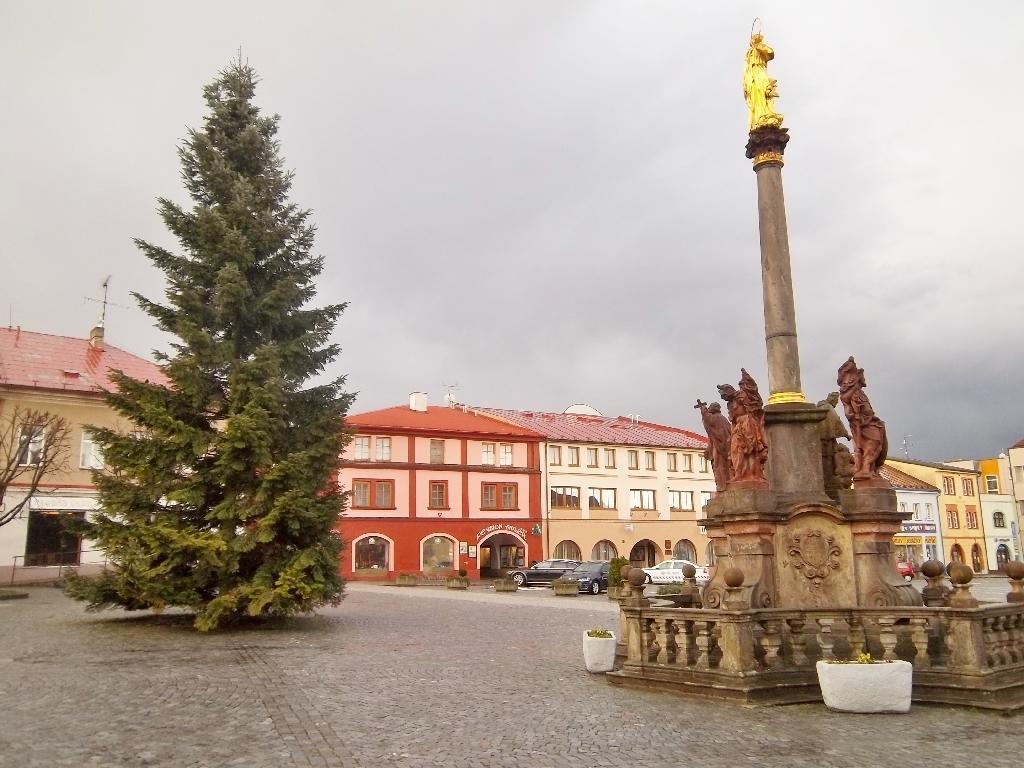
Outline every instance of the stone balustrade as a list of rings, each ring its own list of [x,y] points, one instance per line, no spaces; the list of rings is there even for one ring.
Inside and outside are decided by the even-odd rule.
[[[625,654],[622,669],[611,682],[647,681],[661,688],[677,686],[690,693],[735,698],[749,702],[810,701],[820,699],[814,667],[817,660],[849,660],[866,651],[879,660],[907,660],[914,665],[914,700],[1008,709],[1024,709],[1024,603],[1011,597],[1006,604],[980,604],[970,595],[969,583],[973,573],[954,572],[943,606],[857,607],[841,609],[737,609],[735,600],[725,609],[652,607],[643,599],[622,600]],[[1011,595],[1020,594],[1021,577],[1011,578]]]

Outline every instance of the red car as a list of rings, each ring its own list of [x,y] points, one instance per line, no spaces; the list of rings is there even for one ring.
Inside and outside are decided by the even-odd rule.
[[[908,561],[899,561],[897,564],[897,570],[899,574],[904,577],[906,581],[911,581],[915,574],[915,569],[913,563]]]

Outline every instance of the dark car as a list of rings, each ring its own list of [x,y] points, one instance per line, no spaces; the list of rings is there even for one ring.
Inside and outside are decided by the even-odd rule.
[[[579,561],[558,559],[556,560],[547,560],[536,563],[525,569],[519,569],[509,572],[509,576],[518,586],[525,586],[537,584],[549,585],[556,579],[564,574],[572,571],[579,565]]]
[[[610,562],[604,561],[589,561],[580,564],[570,573],[565,574],[565,578],[578,582],[580,592],[589,592],[596,595],[608,588],[608,579],[610,567]]]

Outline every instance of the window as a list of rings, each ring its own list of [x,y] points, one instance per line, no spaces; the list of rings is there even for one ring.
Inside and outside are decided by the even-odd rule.
[[[370,460],[370,438],[365,436],[359,436],[354,438],[353,443],[353,455],[355,460]]]
[[[433,536],[424,541],[422,548],[423,570],[449,570],[454,568],[454,542],[446,537],[438,536]]]
[[[598,448],[587,448],[587,466],[592,468],[598,466]]]
[[[496,447],[495,443],[485,442],[481,444],[481,464],[486,465],[494,465],[496,460]]]
[[[956,491],[954,478],[949,476],[942,476],[943,490],[944,495],[955,495]]]
[[[352,496],[352,508],[361,508],[394,509],[394,480],[375,480],[365,479],[353,481]]]
[[[711,492],[701,491],[701,510],[710,502],[712,496]]]
[[[1005,528],[1006,526],[1004,512],[996,510],[998,511],[993,512],[993,526],[997,528]]]
[[[612,488],[592,488],[589,489],[589,507],[592,509],[616,509],[616,489]]]
[[[656,459],[654,451],[645,451],[645,470],[656,470]]]
[[[567,560],[582,561],[582,557],[580,547],[574,542],[569,540],[565,540],[560,542],[555,548],[553,554],[555,559],[562,559]]]
[[[965,513],[966,527],[970,529],[978,529],[978,519],[976,509],[974,506],[969,505],[965,507]]]
[[[548,447],[548,461],[550,465],[558,466],[561,465],[561,447],[553,445]]]
[[[716,558],[714,550],[714,542],[709,542],[705,550],[706,564],[708,567],[716,565]]]
[[[920,520],[920,507],[921,507],[920,503],[913,503],[913,511],[912,520]]]
[[[430,442],[430,464],[441,464],[445,463],[445,440],[432,440]]]
[[[430,481],[429,486],[429,509],[448,509],[448,481]]]
[[[686,472],[692,471],[692,458],[691,454],[685,453],[681,455],[680,470]]]
[[[679,560],[686,560],[692,563],[696,563],[696,551],[694,545],[688,540],[684,539],[677,542],[672,550],[672,558]]]
[[[925,520],[933,520],[933,512],[931,503],[925,503]]]
[[[962,480],[962,490],[964,496],[974,496],[974,482],[972,478],[963,477]]]
[[[907,506],[906,502],[900,502],[899,505],[899,512],[904,513],[907,511]]]
[[[709,464],[707,460],[703,455],[698,455],[698,471],[702,473],[709,473]]]
[[[604,451],[604,456],[605,468],[616,468],[616,453],[615,449],[609,449],[605,448]]]
[[[999,491],[998,479],[997,476],[990,475],[986,475],[985,482],[986,480],[986,487],[987,493],[998,493]]]
[[[18,457],[18,465],[31,466],[38,465],[43,458],[45,439],[45,434],[42,428],[34,427],[28,427],[25,431],[19,432],[18,441],[19,448]]]
[[[30,510],[28,516],[28,527],[25,548],[24,565],[30,566],[77,565],[80,561],[81,538],[69,532],[67,524],[72,521],[83,521],[85,512],[55,512]]]
[[[391,437],[377,437],[375,441],[376,445],[376,461],[391,461]]]
[[[672,472],[677,472],[677,454],[673,452],[669,452],[667,455],[667,471]]]
[[[693,510],[693,492],[689,491],[669,491],[670,508],[674,510]]]
[[[1015,474],[1015,478],[1017,482],[1024,482],[1024,466],[1015,466],[1014,469]]]
[[[591,555],[591,560],[605,561],[610,560],[618,556],[617,548],[610,540],[601,540],[594,545]]]
[[[639,454],[637,450],[627,450],[628,462],[628,468],[631,470],[637,470],[639,466]]]
[[[655,502],[655,491],[644,489],[630,489],[630,505],[631,509],[648,510],[652,510],[656,509]]]
[[[550,487],[550,506],[553,508],[565,508],[580,509],[580,487],[556,486]]]
[[[355,570],[371,570],[384,571],[388,570],[388,541],[378,536],[371,536],[358,540],[355,545]]]
[[[958,529],[960,526],[959,514],[957,508],[954,506],[947,506],[947,527],[951,529]]]
[[[503,443],[499,445],[499,462],[500,466],[513,466],[513,444]]]
[[[578,467],[580,463],[579,458],[579,448],[575,446],[570,446],[567,448],[568,454],[568,466],[574,467]]]
[[[482,483],[481,490],[481,509],[488,509],[511,510],[517,509],[517,485],[513,483]]]
[[[92,440],[88,434],[83,434],[82,441],[80,459],[80,467],[84,469],[102,469],[104,465],[100,446]]]

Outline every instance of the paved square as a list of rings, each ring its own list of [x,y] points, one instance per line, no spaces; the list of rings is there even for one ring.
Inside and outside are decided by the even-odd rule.
[[[0,766],[140,766],[211,767],[370,766],[470,768],[678,767],[928,765],[1018,765],[1022,719],[978,711],[915,706],[909,715],[869,716],[831,714],[821,704],[761,709],[618,689],[582,669],[581,633],[592,626],[617,627],[616,606],[601,597],[555,598],[546,590],[498,595],[476,588],[464,593],[428,587],[409,589],[355,584],[340,607],[271,628],[200,635],[179,617],[128,616],[115,612],[92,616],[51,588],[32,588],[30,599],[0,602]]]

